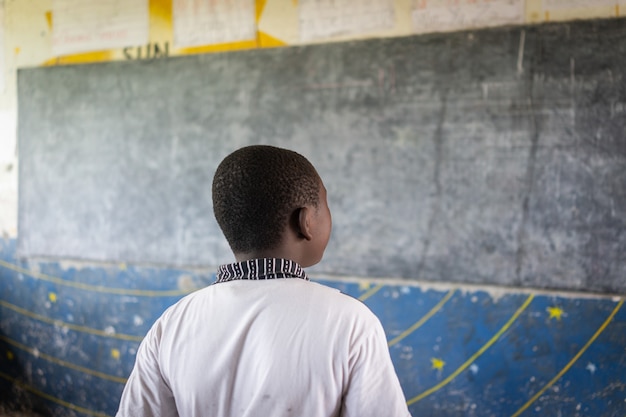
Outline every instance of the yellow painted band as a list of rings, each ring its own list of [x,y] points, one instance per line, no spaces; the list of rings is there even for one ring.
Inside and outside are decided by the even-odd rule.
[[[174,290],[170,290],[160,291],[119,288],[99,286],[70,281],[25,269],[16,265],[0,260],[0,266],[2,266],[13,271],[27,275],[33,278],[69,287],[77,288],[77,289],[101,293],[132,296],[156,297],[175,296],[180,296],[188,294],[190,291]]]
[[[63,367],[68,368],[90,375],[107,380],[123,384],[127,382],[126,378],[119,377],[97,371],[67,362],[49,355],[42,353],[31,347],[22,344],[14,340],[0,334],[0,340],[5,342],[14,347],[27,352],[32,355],[43,359],[47,361]]]
[[[438,311],[442,308],[445,303],[451,298],[455,291],[454,289],[448,292],[430,311],[414,324],[395,338],[388,342],[388,346],[390,347],[394,345],[407,336],[416,330],[420,327],[428,320]]]
[[[85,414],[96,417],[112,417],[104,413],[84,408],[62,400],[28,385],[23,382],[16,379],[0,371],[0,377],[11,382],[21,388],[32,393],[33,394],[40,397],[60,405],[72,410]]]
[[[255,21],[258,24],[263,13],[267,0],[256,0],[256,4]]]
[[[66,327],[72,330],[104,337],[112,338],[122,340],[140,342],[144,338],[141,336],[137,336],[118,333],[108,333],[104,331],[88,327],[65,322],[37,314],[30,311],[14,305],[3,300],[0,300],[0,306],[7,308],[27,317],[50,324],[61,327]]]
[[[364,301],[371,297],[373,295],[380,290],[383,286],[384,285],[380,284],[375,287],[369,290],[358,298],[360,301]]]
[[[486,343],[473,355],[456,370],[446,378],[438,384],[407,401],[407,405],[411,405],[419,401],[429,395],[437,391],[449,383],[468,367],[501,337],[508,328],[512,325],[522,312],[526,309],[535,296],[532,293],[495,335]]]
[[[549,388],[567,372],[571,367],[589,347],[605,329],[612,320],[625,301],[622,299],[617,305],[609,316],[593,335],[581,349],[560,372],[532,397],[519,409],[511,417],[516,417],[520,415]]]

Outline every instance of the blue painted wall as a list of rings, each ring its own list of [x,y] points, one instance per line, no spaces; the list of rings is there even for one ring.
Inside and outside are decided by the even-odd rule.
[[[412,282],[379,285],[367,280],[353,281],[319,280],[364,301],[380,318],[388,335],[391,354],[413,416],[626,416],[626,310],[620,297],[565,296],[556,294],[443,287],[431,288]],[[81,265],[63,262],[22,261],[15,258],[15,240],[0,240],[0,390],[6,398],[14,399],[17,387],[36,408],[57,416],[113,416],[124,384],[132,368],[136,351],[143,336],[162,311],[185,294],[213,282],[213,271],[192,271],[138,267],[129,265]]]

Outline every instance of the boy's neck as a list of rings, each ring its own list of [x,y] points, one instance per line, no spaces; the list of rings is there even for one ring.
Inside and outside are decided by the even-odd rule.
[[[255,250],[245,253],[234,253],[237,262],[243,262],[254,259],[271,258],[277,258],[290,260],[299,263],[297,264],[302,264],[301,246],[296,238],[286,234],[283,239],[283,240],[279,246],[275,248],[266,250]]]
[[[296,257],[289,253],[285,253],[284,251],[271,250],[267,251],[255,251],[248,253],[236,253],[235,256],[236,262],[243,262],[248,261],[253,259],[272,258],[288,259],[297,262]]]

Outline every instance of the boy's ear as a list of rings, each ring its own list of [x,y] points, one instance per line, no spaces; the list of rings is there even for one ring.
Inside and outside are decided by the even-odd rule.
[[[297,212],[297,229],[299,236],[307,240],[311,240],[313,236],[312,233],[312,223],[310,218],[312,213],[312,208],[304,206],[298,209]]]

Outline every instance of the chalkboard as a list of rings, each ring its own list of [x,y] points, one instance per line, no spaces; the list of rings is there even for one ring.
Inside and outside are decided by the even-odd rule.
[[[187,266],[212,266],[234,260],[212,214],[210,187],[215,167],[226,154],[245,144],[265,143],[291,148],[310,158],[327,185],[334,224],[331,242],[322,263],[312,271],[326,274],[535,287],[626,293],[626,20],[618,19],[508,28],[170,58],[161,60],[25,69],[18,73],[19,121],[19,215],[18,248],[20,256]]]

